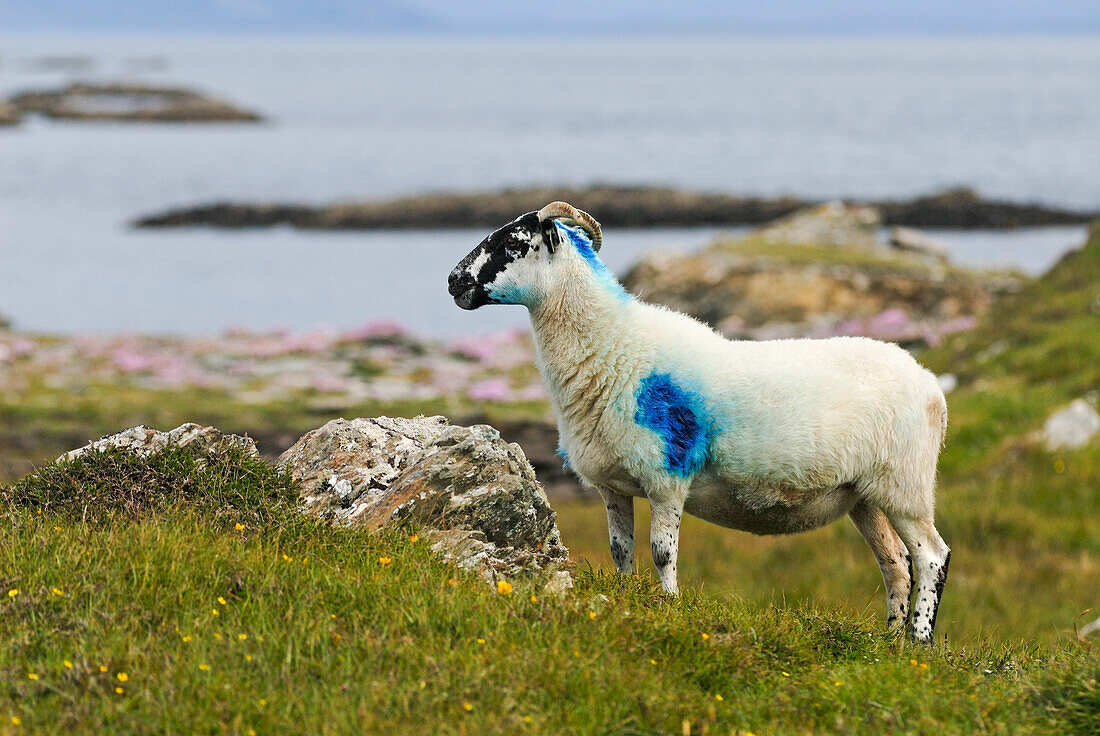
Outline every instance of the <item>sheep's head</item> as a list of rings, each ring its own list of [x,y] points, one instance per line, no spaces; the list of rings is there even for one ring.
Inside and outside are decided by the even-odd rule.
[[[564,202],[553,202],[540,210],[527,213],[489,235],[451,271],[448,281],[449,292],[459,307],[470,310],[489,304],[523,304],[530,306],[543,294],[552,275],[552,263],[564,243],[586,248],[594,254],[601,247],[602,235],[598,222],[588,214]]]

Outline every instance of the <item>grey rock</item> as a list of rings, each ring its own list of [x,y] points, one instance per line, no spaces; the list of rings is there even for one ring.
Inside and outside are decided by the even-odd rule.
[[[210,453],[222,452],[232,447],[238,448],[253,457],[260,455],[252,438],[224,433],[213,427],[187,423],[167,432],[140,425],[100,439],[62,455],[57,461],[71,460],[78,458],[89,452],[102,451],[111,448],[117,448],[143,457],[147,457],[170,446],[191,447]]]
[[[1085,399],[1078,399],[1049,416],[1040,433],[1041,440],[1049,450],[1074,449],[1082,447],[1089,443],[1100,430],[1100,415]]]
[[[371,529],[408,521],[423,526],[434,551],[491,581],[522,576],[546,575],[559,588],[571,587],[567,549],[562,545],[554,511],[519,445],[505,443],[494,428],[484,425],[469,427],[454,426],[438,417],[334,420],[304,436],[277,461],[301,483],[305,513],[334,523]]]
[[[755,231],[752,235],[770,242],[804,245],[833,245],[856,249],[875,250],[879,248],[877,233],[881,223],[881,215],[872,207],[845,204],[839,201],[833,201],[805,208]]]
[[[946,263],[949,259],[947,245],[942,241],[919,230],[912,228],[898,226],[891,229],[888,237],[890,245],[896,249],[921,256],[937,262]]]

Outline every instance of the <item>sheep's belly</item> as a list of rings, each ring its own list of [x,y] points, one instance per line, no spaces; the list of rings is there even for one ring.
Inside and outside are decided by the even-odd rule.
[[[726,527],[762,535],[791,533],[809,530],[829,523],[849,513],[858,499],[850,485],[801,493],[796,497],[777,489],[739,487],[707,474],[701,474],[692,484],[685,506],[685,511],[695,517]]]

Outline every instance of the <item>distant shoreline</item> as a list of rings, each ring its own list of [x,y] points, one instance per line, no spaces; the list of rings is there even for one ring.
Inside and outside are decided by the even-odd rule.
[[[597,215],[603,226],[620,228],[761,225],[823,200],[793,197],[752,197],[698,192],[661,187],[598,185],[584,188],[544,187],[473,193],[437,193],[386,200],[343,202],[317,206],[287,203],[223,202],[176,208],[138,218],[133,224],[137,228],[204,227],[239,229],[281,226],[312,230],[447,229],[495,226],[556,199],[568,201]],[[1100,212],[1085,212],[1037,204],[988,199],[969,189],[953,189],[902,200],[843,200],[877,207],[885,225],[945,229],[1000,229],[1085,224],[1100,216]]]

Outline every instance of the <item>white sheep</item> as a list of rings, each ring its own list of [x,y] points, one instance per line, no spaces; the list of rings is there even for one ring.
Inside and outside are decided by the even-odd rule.
[[[917,587],[909,628],[915,639],[930,643],[951,553],[934,526],[934,489],[937,459],[946,428],[946,402],[934,376],[897,346],[861,337],[819,340],[729,341],[693,318],[639,300],[627,294],[597,256],[602,240],[600,225],[588,214],[560,201],[526,214],[490,235],[455,267],[449,278],[449,291],[458,306],[472,310],[489,303],[526,305],[530,314],[542,375],[557,416],[563,457],[585,485],[597,490],[607,506],[611,552],[620,573],[634,571],[633,498],[646,497],[651,505],[651,552],[664,590],[676,594],[678,537],[681,516],[685,512],[723,526],[761,534],[791,533],[816,528],[847,514],[873,550],[885,579],[889,625],[902,626],[907,619],[914,575]]]

